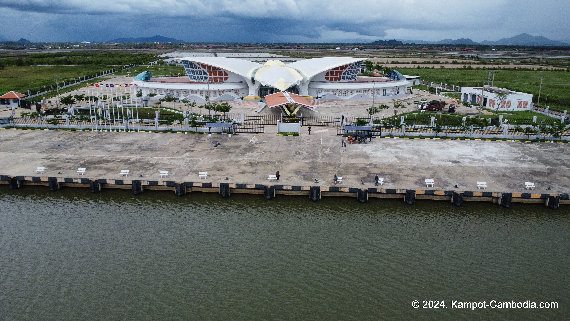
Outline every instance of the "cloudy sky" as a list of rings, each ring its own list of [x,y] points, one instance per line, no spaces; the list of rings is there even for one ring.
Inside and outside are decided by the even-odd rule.
[[[525,33],[544,36],[554,40],[570,42],[570,0],[482,0],[476,1],[456,0],[111,0],[0,0],[0,40],[14,40],[25,38],[31,41],[106,41],[121,37],[135,37],[161,35],[185,41],[210,42],[366,42],[380,39],[437,40],[448,38],[470,38],[476,41],[493,40]]]

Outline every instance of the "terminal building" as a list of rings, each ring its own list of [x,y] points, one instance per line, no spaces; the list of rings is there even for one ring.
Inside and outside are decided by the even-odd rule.
[[[513,91],[508,89],[488,86],[481,87],[461,87],[461,99],[465,102],[476,105],[481,105],[485,108],[500,111],[514,111],[529,110],[533,109],[533,95],[531,94]]]
[[[202,103],[208,99],[212,101],[229,101],[245,99],[258,99],[277,92],[288,92],[319,100],[376,100],[401,98],[405,96],[409,82],[400,74],[391,78],[357,76],[361,71],[363,59],[347,57],[329,57],[299,60],[287,64],[279,60],[269,60],[263,64],[243,59],[211,56],[209,57],[189,57],[177,58],[183,65],[188,77],[154,78],[147,72],[138,75],[133,82],[142,91],[143,97],[152,94],[159,97],[168,96]]]

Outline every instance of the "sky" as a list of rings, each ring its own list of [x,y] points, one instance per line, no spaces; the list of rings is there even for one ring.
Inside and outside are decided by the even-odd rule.
[[[0,0],[0,40],[16,40],[24,38],[34,42],[78,42],[82,41],[101,42],[123,37],[144,37],[160,35],[190,42],[367,42],[390,39],[435,41],[445,39],[469,38],[475,41],[496,40],[525,33],[570,43],[570,0],[481,0],[477,1],[457,0],[203,0]]]

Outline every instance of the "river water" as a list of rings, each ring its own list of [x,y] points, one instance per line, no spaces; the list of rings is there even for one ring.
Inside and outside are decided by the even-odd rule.
[[[538,205],[514,205],[510,210],[489,204],[466,204],[458,209],[445,202],[420,201],[411,207],[400,201],[372,200],[365,205],[349,198],[327,199],[314,203],[302,197],[279,197],[267,202],[260,196],[233,196],[229,199],[198,193],[179,198],[167,192],[149,192],[135,197],[126,191],[104,191],[100,194],[91,194],[86,190],[67,190],[51,193],[45,188],[25,188],[13,192],[3,186],[0,190],[0,319],[5,320],[326,320],[473,320],[478,319],[561,320],[569,317],[569,209],[565,207],[552,211]],[[454,309],[451,301],[556,301],[560,307],[553,309]],[[412,308],[413,300],[443,300],[446,308],[436,309]]]

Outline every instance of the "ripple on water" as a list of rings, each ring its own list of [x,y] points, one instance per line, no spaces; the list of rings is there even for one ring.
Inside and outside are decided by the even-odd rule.
[[[509,210],[486,204],[469,204],[457,209],[446,203],[419,202],[414,206],[405,206],[401,202],[372,200],[366,205],[351,199],[327,199],[314,203],[304,198],[280,197],[268,202],[259,197],[236,195],[226,200],[215,195],[191,194],[179,199],[171,193],[149,193],[137,196],[121,191],[107,191],[94,195],[86,191],[62,191],[53,193],[31,188],[13,191],[3,188],[0,192],[0,313],[8,319],[189,319],[375,319],[412,318],[463,319],[516,317],[522,319],[551,319],[568,314],[568,210],[549,211],[539,206],[515,206]],[[437,314],[416,314],[410,307],[412,299],[475,300],[492,298],[506,300],[552,300],[566,303],[562,309],[545,311],[449,311]]]

